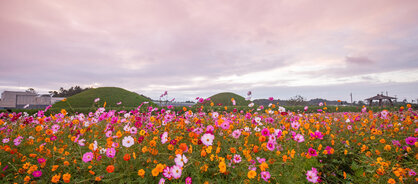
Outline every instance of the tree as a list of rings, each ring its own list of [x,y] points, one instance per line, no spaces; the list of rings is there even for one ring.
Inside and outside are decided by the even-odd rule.
[[[55,91],[49,91],[49,93],[55,97],[67,97],[72,96],[76,94],[80,93],[86,90],[91,89],[89,88],[84,88],[84,89],[79,86],[74,86],[76,87],[70,87],[68,90],[63,88],[64,87],[60,87],[59,92]]]
[[[33,94],[37,94],[37,92],[33,89],[35,88],[30,88],[26,90],[26,92],[33,93]]]
[[[288,101],[289,105],[306,105],[306,99],[300,95],[295,95],[297,96],[291,97]]]

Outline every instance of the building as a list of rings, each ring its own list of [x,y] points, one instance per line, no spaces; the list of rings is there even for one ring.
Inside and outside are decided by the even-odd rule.
[[[52,97],[48,94],[41,95],[34,93],[29,92],[9,91],[4,91],[1,95],[0,105],[0,109],[21,109],[25,108],[32,109],[37,109],[44,108],[54,103],[63,99],[65,98],[60,98]]]
[[[377,95],[366,99],[364,99],[368,102],[369,106],[373,106],[373,101],[378,101],[378,106],[382,106],[383,104],[383,100],[385,100],[389,102],[389,105],[393,106],[393,101],[391,100],[395,100],[398,98],[382,95],[384,94],[377,94]]]

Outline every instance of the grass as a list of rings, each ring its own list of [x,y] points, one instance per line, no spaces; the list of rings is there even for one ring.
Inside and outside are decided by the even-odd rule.
[[[137,107],[143,102],[147,101],[153,105],[153,103],[148,99],[138,94],[121,88],[111,87],[100,87],[102,88],[90,89],[70,97],[65,101],[58,102],[52,106],[55,109],[65,109],[69,110],[71,109],[86,108],[90,108],[94,105],[103,106],[106,101],[107,107],[114,107],[118,106],[125,107]],[[100,101],[96,104],[94,102],[95,98],[100,98]],[[118,101],[123,103],[121,105],[117,105]]]
[[[234,93],[228,92],[222,92],[224,93],[219,93],[210,97],[211,101],[213,102],[215,106],[219,104],[221,104],[224,106],[231,106],[233,105],[231,100],[233,97],[236,102],[236,105],[241,106],[245,106],[249,104],[249,101],[246,101],[244,97],[241,96]],[[210,103],[205,103],[205,105],[210,105]]]

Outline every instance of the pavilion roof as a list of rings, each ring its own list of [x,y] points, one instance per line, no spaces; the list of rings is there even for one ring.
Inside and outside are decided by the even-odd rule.
[[[383,95],[381,94],[377,94],[376,96],[365,99],[366,100],[379,100],[388,99],[386,100],[392,99],[396,99],[398,98]]]

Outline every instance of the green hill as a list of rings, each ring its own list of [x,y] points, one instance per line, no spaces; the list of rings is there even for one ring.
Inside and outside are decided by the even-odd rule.
[[[93,104],[101,106],[106,102],[106,106],[109,107],[123,106],[126,107],[138,107],[142,102],[147,101],[151,104],[153,104],[150,99],[148,99],[143,96],[138,94],[121,88],[113,87],[99,87],[101,88],[90,89],[72,96],[67,98],[66,102],[61,101],[54,104],[52,108],[61,108],[68,109],[70,104],[72,108],[79,108],[92,107]],[[100,98],[100,100],[97,104],[93,102],[96,98]],[[121,105],[117,105],[118,101],[123,103]]]
[[[213,102],[215,106],[218,106],[218,104],[222,104],[222,106],[231,106],[233,105],[231,99],[233,97],[236,102],[236,106],[245,106],[249,104],[249,101],[246,101],[244,97],[241,96],[234,93],[228,92],[222,92],[224,93],[219,93],[210,97],[211,101]],[[211,103],[205,103],[205,105],[209,105]]]

